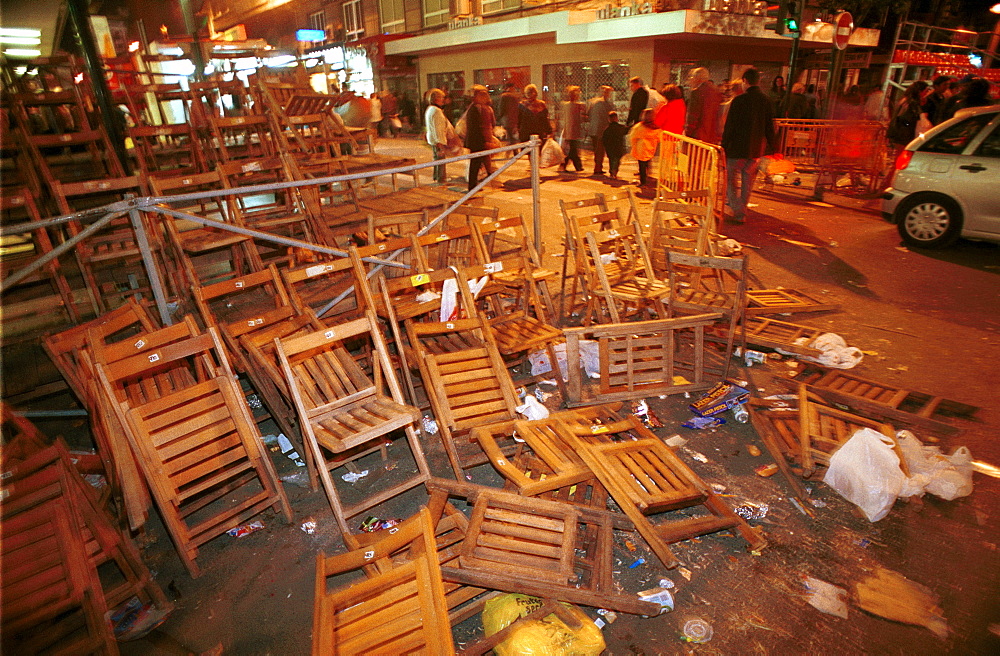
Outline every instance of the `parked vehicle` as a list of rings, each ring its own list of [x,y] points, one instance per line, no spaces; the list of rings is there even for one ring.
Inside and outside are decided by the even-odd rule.
[[[937,126],[913,140],[897,156],[892,184],[883,194],[882,212],[886,219],[896,224],[903,241],[909,246],[921,248],[946,248],[962,237],[1000,242],[1000,105],[969,109],[961,115]]]

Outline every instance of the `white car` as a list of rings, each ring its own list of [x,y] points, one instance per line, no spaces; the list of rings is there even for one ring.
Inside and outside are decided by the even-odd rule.
[[[946,121],[914,139],[897,157],[892,185],[883,193],[882,214],[890,221],[896,224],[903,241],[909,246],[921,248],[942,248],[952,245],[959,237],[1000,242],[1000,105],[967,110],[960,116]]]

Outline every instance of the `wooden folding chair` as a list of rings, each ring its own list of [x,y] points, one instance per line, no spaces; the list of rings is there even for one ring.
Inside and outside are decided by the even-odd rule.
[[[93,302],[95,313],[99,314],[118,306],[129,296],[143,296],[152,301],[153,294],[139,244],[139,238],[127,213],[113,220],[102,229],[77,244],[74,252]],[[145,186],[138,175],[70,183],[53,182],[50,186],[60,214],[67,214],[120,201],[130,196],[142,196],[146,195]],[[161,281],[169,285],[172,281],[172,263],[164,255],[162,232],[147,216],[143,221],[147,241]],[[78,220],[66,223],[68,235],[75,236],[86,228]]]
[[[86,483],[74,467],[66,444],[58,439],[52,446],[39,447],[34,443],[25,450],[12,440],[3,446],[4,471],[9,473],[5,486],[4,514],[8,517],[21,512],[42,513],[56,509],[66,510],[78,525],[85,553],[94,571],[107,570],[108,576],[98,580],[108,605],[114,607],[138,595],[142,603],[151,603],[164,612],[172,607],[152,577],[131,539],[119,531],[108,514],[99,504],[96,491]],[[3,406],[5,428],[17,421],[23,431],[37,431],[29,422],[12,414],[9,408]],[[14,450],[22,451],[17,457],[9,457]],[[17,442],[24,441],[24,437],[16,437]]]
[[[147,312],[133,299],[129,298],[124,305],[93,320],[62,332],[47,336],[42,345],[81,405],[89,410],[92,434],[104,465],[111,494],[121,501],[121,510],[133,530],[139,530],[145,523],[151,503],[148,490],[121,424],[98,386],[91,345],[95,340],[105,345],[126,340],[133,344],[144,341],[143,336],[154,331],[155,327]]]
[[[208,166],[204,159],[195,131],[195,124],[188,123],[129,127],[128,134],[134,145],[136,156],[142,176],[146,179],[159,176],[174,176],[201,173],[208,170]]]
[[[479,425],[516,419],[517,396],[511,377],[502,360],[485,319],[481,317],[437,323],[407,323],[407,332],[414,349],[426,392],[437,421],[445,448],[457,477],[462,478],[465,470],[486,461],[485,453],[472,442],[468,431]],[[451,336],[464,342],[478,345],[446,352],[432,352],[430,348]]]
[[[447,499],[454,496],[472,505],[471,518],[457,525],[462,540],[453,548],[459,557],[442,561],[441,568],[445,582],[521,593],[637,614],[654,614],[658,612],[656,605],[616,591],[612,579],[612,550],[614,529],[632,530],[631,523],[623,516],[606,510],[529,497],[458,481],[432,479],[426,484],[432,496],[429,505],[432,518],[442,516],[441,509],[453,510]]]
[[[337,522],[343,533],[349,533],[348,519],[420,484],[429,477],[429,471],[414,426],[421,416],[418,409],[406,405],[374,313],[369,310],[362,318],[304,336],[276,341],[276,348],[299,415],[299,422],[307,447],[312,450],[314,460]],[[344,505],[330,472],[378,450],[385,459],[385,439],[399,429],[403,429],[417,470],[416,474],[352,505]],[[347,342],[358,339],[371,343],[373,378],[368,377],[345,346]],[[335,455],[333,462],[324,454],[324,449]],[[389,397],[380,390],[383,384],[389,389]]]
[[[78,323],[80,316],[73,291],[65,277],[58,259],[53,259],[15,287],[31,301],[29,306],[23,299],[16,302],[9,296],[4,300],[4,322],[9,322],[23,314],[34,314],[41,307],[48,309],[59,307],[70,323]],[[0,277],[4,278],[52,250],[53,244],[47,228],[36,228],[26,234],[5,236],[7,240],[18,239],[22,245],[16,249],[7,246],[8,251],[0,261]],[[0,194],[0,222],[7,229],[13,228],[19,223],[36,222],[42,220],[35,201],[28,187],[5,189]],[[5,295],[14,291],[5,289]]]
[[[323,327],[310,310],[301,313],[292,303],[275,266],[271,265],[263,271],[205,286],[195,286],[193,292],[196,304],[206,326],[216,327],[222,336],[237,370],[246,374],[281,431],[291,439],[298,434],[295,421],[296,412],[289,389],[274,349],[274,340],[294,337],[311,333]],[[307,449],[305,458],[310,459],[311,454]]]
[[[354,551],[328,557],[322,552],[317,555],[316,584],[313,625],[313,652],[315,656],[334,654],[406,653],[455,654],[448,612],[435,545],[434,529],[428,511],[422,508],[418,515],[404,522],[381,540]],[[411,556],[409,560],[356,584],[333,591],[327,591],[327,578],[332,575],[359,569],[377,559],[385,559],[409,544]]]
[[[756,317],[761,315],[838,310],[841,306],[836,303],[829,303],[818,300],[798,290],[781,288],[782,289],[748,289],[746,293],[747,299],[747,305],[746,312],[747,316]]]
[[[576,452],[605,487],[666,568],[676,567],[679,563],[668,544],[702,535],[732,529],[747,542],[748,548],[755,551],[766,547],[766,540],[730,508],[675,453],[631,414],[620,422],[587,426],[560,422],[562,431],[575,442]],[[653,522],[647,517],[685,509],[699,509],[705,514],[683,514],[677,519]]]
[[[625,316],[641,313],[660,318],[668,316],[664,302],[670,292],[669,287],[655,276],[650,264],[648,255],[637,221],[624,226],[604,231],[593,231],[585,233],[589,256],[584,260],[587,267],[587,293],[596,298],[602,298],[613,323],[620,323],[622,317],[617,304],[622,303]],[[593,306],[583,322],[588,325],[591,316],[600,310]]]
[[[668,270],[669,302],[669,316],[673,316],[675,311],[704,313],[709,312],[720,312],[727,321],[726,336],[725,364],[722,379],[728,378],[737,329],[740,325],[740,346],[743,351],[746,347],[745,326],[746,294],[746,279],[749,266],[749,256],[734,258],[691,255],[667,250],[666,257]]]
[[[219,161],[226,163],[237,160],[254,160],[278,156],[278,138],[270,117],[262,115],[233,116],[222,118],[209,118],[209,124],[215,141],[216,151]]]
[[[0,608],[3,618],[1,646],[4,652],[12,654],[65,653],[118,654],[118,649],[110,628],[103,618],[107,608],[94,568],[87,560],[79,530],[68,510],[57,504],[28,512],[10,513],[5,510],[0,526],[5,554],[0,564]]]
[[[555,306],[548,287],[548,281],[556,276],[558,272],[542,266],[542,261],[523,216],[518,216],[494,220],[470,221],[481,249],[481,261],[490,262],[509,257],[526,256],[531,264],[533,280],[550,313],[555,313]],[[498,279],[512,279],[509,274],[499,272],[494,276]]]
[[[321,220],[313,214],[315,207],[303,199],[295,187],[266,192],[234,196],[233,202],[240,215],[240,221],[248,227],[261,231],[322,245],[327,242],[326,229]],[[293,178],[284,158],[273,157],[265,159],[248,161],[242,160],[219,164],[218,168],[221,174],[224,188],[233,189],[259,185],[292,182]],[[263,240],[255,240],[257,250],[266,261],[277,261],[282,264],[292,258],[286,253],[287,247]],[[313,257],[326,257],[314,253]]]
[[[214,226],[207,226],[172,216],[164,216],[163,220],[175,260],[181,263],[181,271],[185,278],[186,286],[230,278],[262,270],[264,266],[252,238]],[[197,175],[155,178],[150,181],[155,195],[167,197],[225,188],[221,173],[217,170]],[[187,202],[179,207],[174,207],[166,197],[164,204],[180,212],[193,214],[243,227],[240,213],[231,197],[219,197],[211,199]]]
[[[860,376],[850,371],[826,368],[820,365],[808,364],[790,380],[776,379],[779,384],[788,386],[807,385],[807,390],[832,403],[862,412],[866,415],[898,423],[902,423],[943,434],[956,434],[960,428],[944,421],[957,418],[972,420],[978,411],[978,407],[930,393],[890,384]]]
[[[585,303],[584,320],[588,322],[597,311],[597,299],[589,293],[588,274],[591,269],[586,238],[586,233],[618,228],[624,225],[620,213],[617,209],[597,212],[587,212],[579,215],[571,214],[566,208],[563,213],[565,229],[563,273],[559,319],[565,318],[567,312],[571,313],[578,306],[577,295]],[[573,273],[569,273],[569,259],[573,262]],[[567,280],[570,285],[570,292],[566,292]],[[599,194],[592,203],[600,202]],[[612,268],[617,265],[611,261],[608,265]],[[578,205],[587,201],[577,201]],[[588,208],[589,204],[580,207]]]
[[[201,570],[195,561],[200,546],[270,508],[282,512],[287,522],[292,520],[291,509],[224,352],[224,348],[215,330],[209,327],[208,333],[145,351],[125,359],[97,365],[99,380],[126,430],[133,449],[140,457],[140,462],[168,530],[189,573],[196,578]],[[170,390],[158,389],[142,403],[125,388],[157,385],[159,373],[186,371],[193,381]],[[179,376],[173,376],[174,384],[184,382]]]

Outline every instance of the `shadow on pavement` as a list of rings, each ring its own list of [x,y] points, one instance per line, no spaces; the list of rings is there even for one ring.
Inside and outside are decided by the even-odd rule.
[[[738,224],[727,221],[721,229],[723,233],[749,245],[757,247],[757,253],[772,263],[808,280],[836,285],[859,296],[874,299],[879,297],[867,287],[868,279],[864,274],[834,254],[830,249],[830,245],[817,237],[812,230],[800,224],[786,221],[752,210],[747,210],[746,223]]]

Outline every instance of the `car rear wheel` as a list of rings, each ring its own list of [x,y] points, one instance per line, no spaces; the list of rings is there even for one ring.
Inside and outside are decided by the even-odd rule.
[[[944,248],[953,244],[960,236],[962,220],[961,211],[957,204],[948,197],[936,194],[924,194],[906,198],[896,212],[898,232],[905,243],[909,246],[920,248]]]

